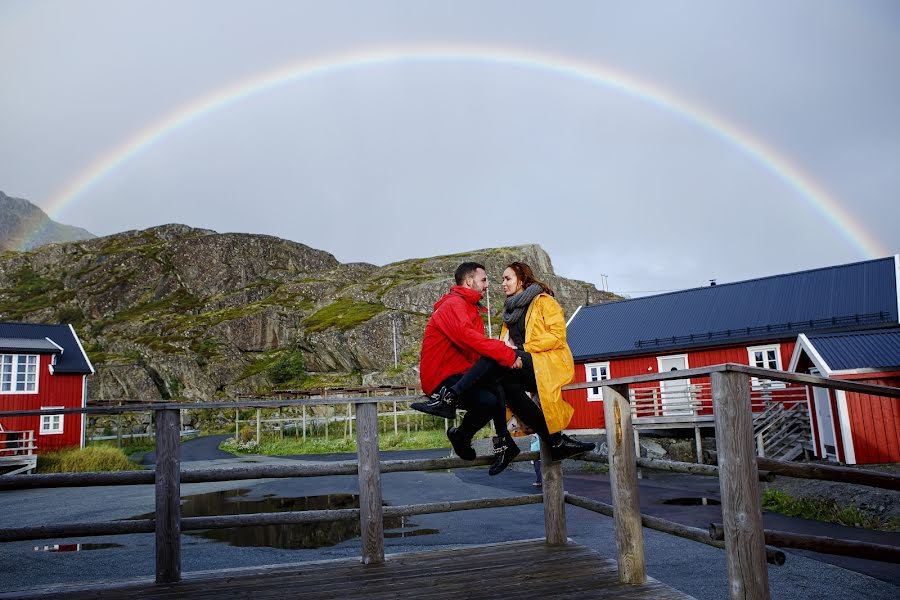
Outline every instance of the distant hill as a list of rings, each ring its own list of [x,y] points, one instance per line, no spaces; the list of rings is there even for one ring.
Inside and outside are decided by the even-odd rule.
[[[423,330],[434,303],[450,286],[453,271],[460,262],[474,260],[485,264],[491,277],[490,309],[493,334],[497,336],[503,299],[499,275],[509,261],[525,260],[553,287],[568,316],[584,302],[598,303],[618,298],[585,282],[558,277],[546,252],[538,245],[476,250],[455,255],[412,259],[381,266],[363,263],[342,263],[326,252],[271,236],[214,232],[180,225],[168,225],[88,240],[43,246],[29,252],[0,253],[0,320],[74,324],[98,373],[88,379],[90,399],[187,399],[199,401],[233,397],[239,393],[259,393],[275,387],[309,388],[327,385],[376,385],[389,383],[418,385],[417,365]],[[393,363],[395,330],[397,365]]]
[[[11,197],[0,191],[0,250],[29,250],[50,243],[85,240],[95,238],[95,235],[84,229],[59,223],[51,219],[38,207],[27,200]]]

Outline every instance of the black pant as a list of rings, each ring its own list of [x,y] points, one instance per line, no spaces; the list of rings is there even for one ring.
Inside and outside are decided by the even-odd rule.
[[[489,387],[485,385],[474,385],[458,395],[460,408],[465,409],[466,413],[457,429],[466,439],[470,439],[499,413],[505,411],[504,406],[499,396]],[[449,377],[440,384],[452,388],[464,375],[458,374]],[[505,431],[505,419],[504,426]]]
[[[482,388],[490,389],[498,385],[503,389],[501,393],[493,393],[499,397],[498,411],[493,417],[496,434],[502,438],[510,435],[506,426],[505,408],[507,406],[529,427],[537,433],[545,442],[554,445],[560,441],[560,434],[550,434],[542,412],[525,392],[536,393],[537,388],[532,357],[529,353],[522,350],[516,350],[517,356],[522,359],[522,369],[512,369],[503,367],[493,359],[482,357],[464,374],[451,385],[459,397],[471,390]]]

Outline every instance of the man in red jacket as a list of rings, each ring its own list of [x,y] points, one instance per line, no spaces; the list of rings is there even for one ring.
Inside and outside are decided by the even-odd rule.
[[[485,337],[481,313],[487,311],[478,304],[487,285],[485,266],[472,262],[460,264],[455,273],[455,285],[434,306],[434,311],[425,329],[420,360],[420,378],[423,391],[430,396],[426,401],[412,404],[413,409],[446,418],[453,418],[457,407],[466,409],[466,413],[459,427],[449,428],[447,435],[457,455],[466,460],[475,459],[475,452],[471,445],[471,438],[496,415],[503,413],[503,402],[486,386],[475,386],[456,394],[454,386],[481,356],[488,357],[505,367],[521,368],[522,364],[515,351],[500,340]]]

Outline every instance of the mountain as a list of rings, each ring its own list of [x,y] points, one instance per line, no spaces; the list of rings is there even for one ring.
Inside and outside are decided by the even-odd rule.
[[[0,190],[0,250],[29,250],[46,244],[91,239],[97,237],[91,233],[78,227],[61,224],[51,219],[38,207],[26,200],[8,196]]]
[[[552,286],[568,316],[587,299],[593,304],[617,298],[588,283],[557,277],[547,253],[538,245],[478,250],[455,255],[412,259],[381,266],[363,263],[342,264],[327,252],[270,236],[214,232],[176,224],[81,241],[43,246],[29,252],[8,252],[0,255],[0,320],[74,324],[98,373],[87,380],[91,399],[186,399],[197,401],[234,397],[237,393],[260,393],[278,386],[304,387],[393,383],[418,385],[417,362],[424,327],[435,302],[450,287],[452,274],[458,263],[471,259],[485,264],[491,277],[491,323],[496,336],[503,299],[499,275],[509,261],[524,260]],[[396,335],[398,365],[394,364],[394,330]]]

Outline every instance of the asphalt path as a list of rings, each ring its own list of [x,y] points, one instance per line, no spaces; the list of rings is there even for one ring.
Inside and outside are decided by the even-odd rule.
[[[0,592],[53,584],[154,576],[154,535],[145,534],[0,544]],[[407,517],[402,526],[389,531],[385,544],[387,554],[543,537],[543,508],[539,505]],[[153,510],[154,492],[153,486],[110,486],[112,487],[27,490],[0,493],[0,528],[134,517]],[[897,599],[900,595],[895,565],[876,565],[886,572],[872,576],[791,551],[784,566],[768,568],[772,598],[844,600],[848,598]],[[528,463],[492,478],[485,468],[383,474],[384,502],[394,505],[535,493]],[[701,600],[728,597],[724,553],[716,548],[645,529],[644,535],[649,575]],[[277,564],[360,556],[358,537],[320,548],[291,550],[271,547],[240,547],[192,535],[182,535],[182,559],[184,572],[245,566]],[[717,506],[668,506],[661,501],[675,497],[718,497],[717,482],[714,478],[651,476],[641,481],[641,510],[700,527],[720,518]],[[292,498],[357,493],[357,476],[326,477],[189,484],[183,485],[183,497],[225,490],[240,490],[244,499]],[[567,505],[568,537],[609,557],[615,557],[613,519]],[[291,458],[277,457],[224,457],[218,454],[217,442],[207,437],[183,442],[184,469],[249,462],[283,464],[298,460],[317,461],[351,459],[353,455]],[[604,475],[566,475],[564,484],[569,492],[609,501],[609,481]],[[443,456],[447,449],[381,453],[384,459]],[[57,543],[96,544],[76,552],[47,552],[43,548]],[[791,519],[781,528],[798,532],[794,525],[800,519]],[[766,514],[767,526],[786,518]],[[827,524],[831,536],[843,535]]]

